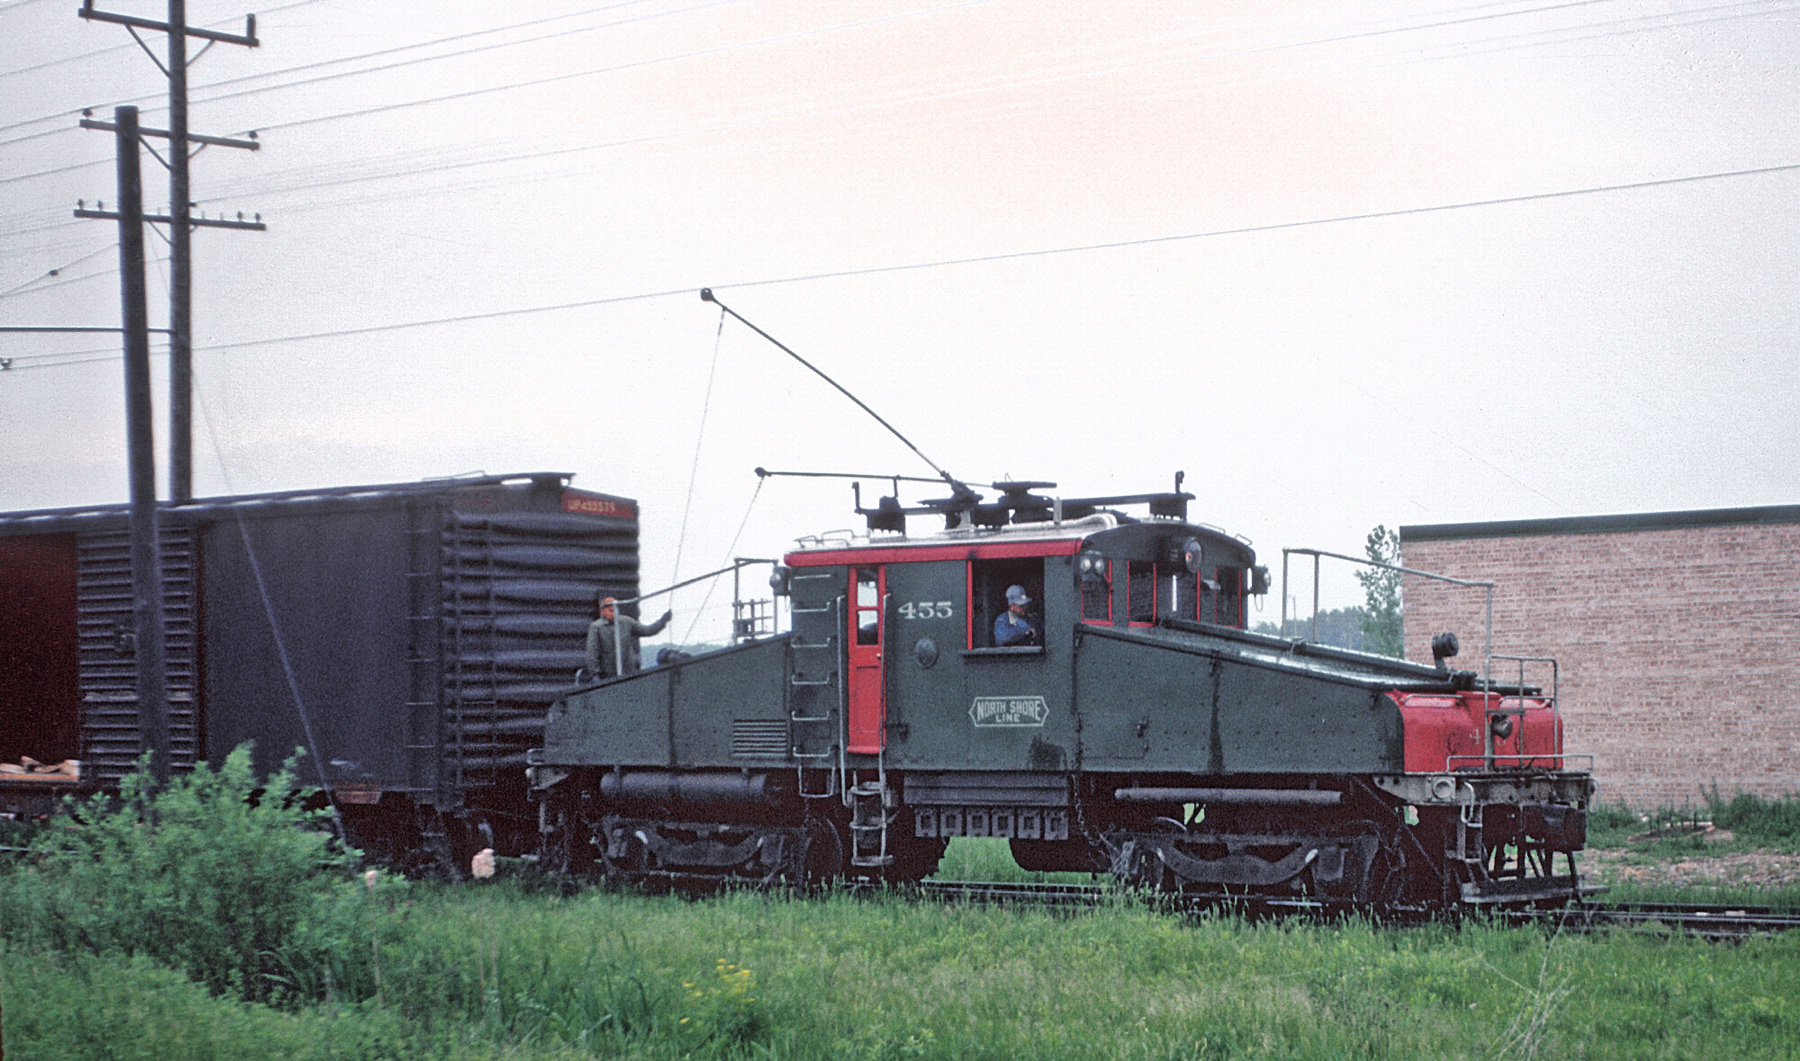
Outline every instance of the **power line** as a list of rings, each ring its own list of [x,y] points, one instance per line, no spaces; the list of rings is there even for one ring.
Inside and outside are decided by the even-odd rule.
[[[22,365],[12,365],[0,370],[0,380],[7,374],[36,370],[69,367],[87,364],[93,364],[118,361],[122,355],[117,353],[105,356],[91,357],[78,360]]]
[[[300,87],[350,77],[387,71],[445,59],[456,58],[524,44],[535,43],[688,13],[741,0],[707,0],[687,7],[664,11],[510,41],[502,42],[317,77],[208,96],[197,102],[216,102],[281,89]],[[201,87],[202,92],[233,84],[386,55],[530,26],[643,3],[648,0],[626,0],[580,12],[443,38],[435,41],[389,49],[347,58],[324,61],[262,75],[252,75]]]
[[[623,0],[618,2],[567,14],[538,19],[406,45],[304,64],[280,70],[242,76],[198,87],[197,92],[238,84],[441,45],[475,37],[494,34],[643,3],[650,0]],[[195,102],[205,103],[262,92],[311,84],[364,73],[374,72],[518,44],[530,43],[638,21],[633,19],[591,27],[586,27],[437,56],[429,56],[390,65],[273,85],[200,99]],[[3,78],[77,60],[128,49],[133,45],[121,45],[1,74]],[[66,113],[23,120],[0,127],[0,132],[64,118]],[[142,96],[88,108],[94,110],[153,101],[155,97]],[[303,0],[265,13],[270,14],[319,0]],[[44,135],[40,133],[0,142],[3,146]],[[660,17],[664,14],[680,14],[695,7],[646,17]],[[734,2],[739,0],[711,0],[712,4]]]
[[[121,44],[76,55],[48,61],[33,66],[4,71],[0,71],[0,79],[31,73],[51,67],[92,58],[134,48],[136,44]],[[296,0],[296,2],[266,9],[260,13],[265,16],[320,2],[318,0]],[[68,115],[55,115],[34,119],[30,119],[0,127],[0,131],[65,117]],[[142,101],[153,97],[141,97],[136,100],[124,100],[106,106],[123,105]],[[214,22],[211,27],[220,27],[237,24],[236,19],[231,22]],[[16,0],[17,3],[29,3],[35,0]],[[0,11],[6,10],[5,6],[0,6]]]
[[[536,87],[571,79],[621,71],[638,67],[698,57],[823,33],[855,28],[925,14],[932,14],[989,0],[962,0],[941,7],[822,27],[620,64],[485,87],[446,95],[306,118],[280,124],[259,127],[260,132],[283,130],[331,121],[348,119],[525,88]],[[1497,12],[1417,24],[1383,27],[1330,36],[1250,46],[1222,54],[1187,56],[1124,67],[1117,66],[1044,78],[1023,79],[987,87],[988,92],[1077,77],[1089,77],[1121,69],[1140,68],[1145,65],[1164,65],[1242,57],[1270,51],[1298,49],[1388,35],[1419,32],[1497,19],[1541,14],[1613,3],[1618,0],[1566,0],[1562,2],[1513,11]],[[303,81],[268,88],[278,88],[314,83]],[[223,99],[247,93],[238,93],[208,99]],[[352,71],[334,77],[370,71]],[[1547,31],[1532,31],[1537,35]]]
[[[262,132],[290,129],[325,122],[365,116],[556,83],[579,78],[707,56],[849,29],[854,29],[986,2],[991,0],[957,0],[938,7],[819,27],[617,64],[474,89],[419,100],[384,105],[261,127]],[[728,0],[710,0],[716,4]]]
[[[51,269],[39,276],[13,287],[0,292],[0,298],[14,294],[43,280],[59,276],[62,270],[68,269],[102,253],[106,253],[117,248],[117,242],[91,252],[63,265]]]
[[[59,278],[55,282],[42,284],[28,291],[13,291],[0,296],[8,298],[21,297],[38,294],[42,292],[103,276],[117,276],[117,268],[109,268],[72,277]]]
[[[451,161],[380,173],[327,178],[276,187],[251,187],[254,194],[272,196],[371,182],[550,158],[697,135],[772,122],[803,120],[885,107],[914,105],[927,101],[967,95],[1008,91],[1029,86],[1091,77],[1107,71],[1079,70],[1072,72],[988,85],[950,89],[923,94],[771,115],[754,115],[733,121],[721,122],[671,131],[645,133],[638,136],[489,157]],[[1373,34],[1359,33],[1346,37],[1317,39],[1282,47],[1297,47]],[[1540,35],[1539,30],[1532,33],[1495,38],[1480,43],[1487,44]],[[1243,51],[1205,57],[1214,59],[1246,55],[1267,49],[1258,47]],[[1666,22],[1659,25],[1610,31],[1614,33],[1640,32],[1668,27]],[[442,190],[478,185],[453,184]],[[1746,15],[1720,15],[1715,21]],[[205,201],[216,203],[228,197],[222,196]],[[1585,3],[1607,2],[1611,0],[1581,0]],[[1188,62],[1187,58],[1168,62]],[[1167,94],[1167,87],[1156,94]]]
[[[1400,217],[1637,190],[1800,170],[1800,163],[1780,165],[1453,203],[1432,205],[1100,243],[1073,245],[959,258],[841,270],[713,285],[717,289],[738,289],[899,272],[1147,246],[1168,243]],[[697,287],[684,287],[535,307],[524,307],[417,321],[382,324],[196,347],[211,352],[404,330],[596,307],[694,293]]]
[[[532,160],[703,133],[769,121],[794,120],[886,106],[900,106],[970,94],[1001,92],[1036,85],[1093,77],[1124,69],[1241,57],[1268,51],[1311,47],[1357,39],[1439,28],[1455,25],[1609,3],[1615,0],[1571,0],[1567,2],[1515,11],[1483,14],[1422,24],[1361,30],[1347,34],[1268,44],[1254,44],[1234,51],[1197,56],[1184,56],[1126,67],[1114,66],[1019,79],[992,84],[816,110],[770,118],[754,116],[737,121],[670,132],[648,133],[638,137],[482,159],[466,160],[416,169],[326,180],[278,188],[257,189],[259,194],[281,194],[376,180],[395,179],[429,173]],[[866,25],[861,21],[698,51],[673,54],[627,64],[599,68],[431,98],[309,118],[262,128],[264,132],[363,116],[460,99],[473,96],[609,72],[788,39],[792,37]],[[1723,14],[1711,19],[1687,21],[1682,26],[1749,16],[1776,10],[1754,2],[1719,5],[1709,10],[1728,10],[1757,7],[1756,11]],[[2,178],[1,185],[105,164],[108,160],[100,160]],[[1653,23],[1568,39],[1583,40],[1618,33],[1633,33],[1671,28],[1667,17],[1657,17]],[[1504,35],[1478,43],[1490,46],[1501,45],[1510,40],[1526,40],[1569,31],[1564,29]],[[1617,23],[1643,23],[1652,20],[1647,16],[1594,23],[1580,29]],[[915,12],[886,18],[908,17]],[[206,201],[217,202],[225,197],[216,197]],[[969,4],[984,0],[963,0]]]

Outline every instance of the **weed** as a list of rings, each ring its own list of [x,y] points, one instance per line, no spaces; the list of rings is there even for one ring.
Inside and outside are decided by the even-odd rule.
[[[342,985],[362,979],[361,951],[350,943],[361,936],[361,898],[345,871],[357,856],[314,827],[315,815],[301,809],[291,761],[264,786],[257,785],[247,744],[232,752],[216,771],[203,762],[158,793],[142,768],[125,779],[117,801],[97,795],[74,806],[33,837],[23,863],[12,868],[0,897],[0,929],[15,943],[70,952],[148,956],[183,971],[216,993],[263,1001],[305,1001],[326,998],[336,962],[335,982]]]

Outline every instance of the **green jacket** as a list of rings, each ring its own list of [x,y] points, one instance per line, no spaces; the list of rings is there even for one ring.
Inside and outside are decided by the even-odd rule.
[[[587,669],[595,678],[608,678],[637,672],[641,669],[639,645],[639,638],[655,635],[663,630],[670,620],[672,614],[666,613],[654,623],[646,624],[628,615],[618,614],[615,620],[597,619],[588,626],[586,645]],[[626,636],[623,648],[623,669],[621,673],[617,665],[619,657],[615,636],[620,629]]]

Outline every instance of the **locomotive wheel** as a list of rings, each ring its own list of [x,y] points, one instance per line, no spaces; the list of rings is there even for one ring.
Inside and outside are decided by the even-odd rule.
[[[540,810],[540,864],[545,872],[568,881],[591,877],[596,872],[593,824],[566,800],[545,801]]]
[[[824,816],[809,815],[805,822],[805,832],[808,839],[801,874],[803,884],[820,885],[843,877],[846,869],[845,843],[839,826]]]
[[[906,837],[896,846],[894,863],[888,867],[884,879],[898,883],[916,883],[935,873],[948,846],[948,839]]]

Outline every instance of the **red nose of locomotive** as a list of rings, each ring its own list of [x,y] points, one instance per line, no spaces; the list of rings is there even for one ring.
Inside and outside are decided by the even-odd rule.
[[[1562,770],[1563,739],[1561,720],[1553,701],[1543,697],[1504,696],[1494,692],[1469,691],[1455,694],[1419,693],[1390,693],[1401,711],[1404,740],[1404,769],[1409,773],[1434,773],[1481,768],[1503,770]]]

